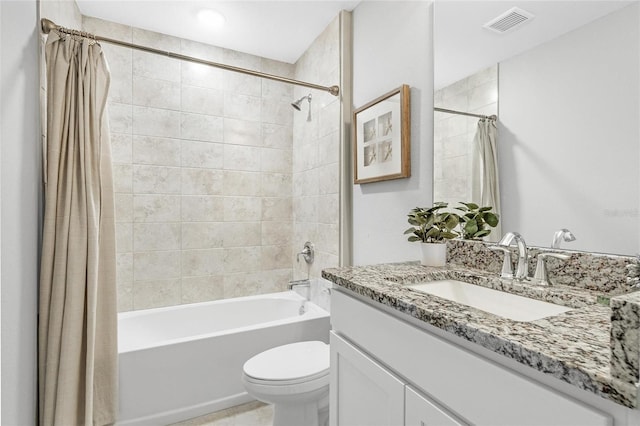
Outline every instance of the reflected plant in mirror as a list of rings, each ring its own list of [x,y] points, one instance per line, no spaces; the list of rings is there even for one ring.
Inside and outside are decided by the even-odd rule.
[[[500,227],[504,230],[518,230],[532,246],[549,247],[555,231],[566,227],[580,237],[568,247],[573,250],[619,254],[640,253],[640,149],[640,7],[638,1],[579,1],[518,1],[517,6],[535,16],[523,24],[498,34],[482,26],[515,5],[499,1],[435,1],[434,6],[434,107],[456,111],[461,113],[434,112],[434,199],[452,204],[458,200],[468,200],[480,206],[488,205],[473,195],[479,182],[472,177],[479,158],[473,154],[478,118],[466,114],[497,115],[495,142],[499,180],[499,205],[492,211],[500,214]],[[611,237],[611,228],[624,230],[624,237]],[[495,230],[490,237],[501,238]]]
[[[490,235],[492,231],[489,227],[494,228],[499,224],[499,216],[490,211],[494,208],[490,206],[481,207],[473,203],[466,203],[460,202],[463,207],[456,207],[456,209],[464,213],[460,216],[460,236],[464,239],[480,240]]]

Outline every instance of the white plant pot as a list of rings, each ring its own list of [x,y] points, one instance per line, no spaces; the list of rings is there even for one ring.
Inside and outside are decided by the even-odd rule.
[[[421,243],[422,255],[421,264],[427,266],[431,266],[438,267],[445,266],[446,262],[446,250],[447,246],[444,242],[442,243]]]

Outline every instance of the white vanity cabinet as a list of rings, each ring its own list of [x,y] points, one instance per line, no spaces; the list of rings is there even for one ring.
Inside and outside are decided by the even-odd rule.
[[[415,426],[476,424],[481,425],[595,425],[599,426],[614,425],[612,416],[470,351],[428,331],[381,310],[371,302],[360,300],[340,290],[332,291],[331,378],[331,426],[381,425],[390,426],[410,425]]]
[[[460,426],[464,425],[406,383],[349,342],[332,332],[330,337],[331,349],[332,378],[331,387],[337,391],[332,394],[332,400],[331,421],[331,425],[356,426]]]

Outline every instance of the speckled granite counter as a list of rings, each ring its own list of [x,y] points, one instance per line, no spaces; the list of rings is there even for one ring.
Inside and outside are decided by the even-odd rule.
[[[567,286],[540,287],[501,280],[495,274],[457,266],[434,268],[422,266],[415,262],[358,267],[335,268],[324,270],[322,276],[334,284],[420,320],[580,388],[630,408],[637,407],[637,371],[632,370],[627,374],[612,374],[612,368],[618,372],[615,360],[623,357],[611,354],[623,352],[624,359],[620,366],[623,371],[638,361],[628,358],[638,354],[638,332],[622,332],[622,339],[617,350],[612,326],[612,308],[596,302],[611,295],[602,292]],[[439,279],[455,279],[572,307],[571,311],[555,316],[530,322],[518,322],[493,315],[477,309],[408,289],[406,284]],[[617,310],[622,316],[618,329],[623,330],[640,322],[640,293],[619,296],[611,299],[611,306],[625,307]]]

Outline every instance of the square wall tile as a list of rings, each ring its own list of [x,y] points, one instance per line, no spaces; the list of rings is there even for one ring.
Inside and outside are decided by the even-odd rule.
[[[224,147],[224,170],[256,171],[260,170],[261,158],[261,149],[257,147],[225,144]]]
[[[262,144],[261,124],[258,122],[238,119],[226,118],[224,120],[224,142],[228,144],[239,145],[261,146]]]
[[[254,96],[248,96],[227,92],[225,93],[224,108],[224,113],[225,117],[245,120],[250,121],[260,121],[261,117],[261,98]]]
[[[224,196],[224,221],[231,222],[260,221],[262,217],[262,199],[258,197],[234,197]]]
[[[134,253],[134,281],[145,280],[155,280],[180,277],[180,251],[150,251],[148,252],[138,252]]]
[[[163,279],[147,281],[135,281],[133,284],[133,306],[134,310],[146,309],[167,306],[173,306],[181,303],[181,279]]]
[[[109,102],[107,106],[107,110],[109,126],[109,130],[114,133],[131,134],[133,119],[133,113],[132,106],[128,104]]]
[[[176,138],[180,138],[180,112],[163,109],[138,106],[133,106],[133,134],[136,135],[159,136],[159,137]]]
[[[181,249],[181,223],[137,223],[133,225],[133,248],[136,252],[156,250],[177,250]]]
[[[218,196],[206,196],[202,195],[192,196],[183,195],[182,198],[182,222],[222,222],[223,220],[224,211],[223,198]]]
[[[222,195],[223,191],[223,172],[219,170],[182,168],[182,195]]]
[[[262,220],[267,221],[288,221],[292,220],[293,214],[293,201],[291,197],[285,197],[277,198],[262,198]]]
[[[292,195],[292,173],[262,173],[262,195],[266,197],[287,197]]]
[[[224,147],[222,143],[199,142],[195,141],[183,140],[182,143],[181,159],[183,167],[215,169],[223,169],[223,157]]]
[[[133,76],[140,76],[148,78],[164,80],[179,83],[180,81],[180,74],[181,64],[179,60],[155,54],[137,50],[133,50]]]
[[[110,136],[112,159],[112,163],[122,163],[127,164],[132,162],[132,137],[130,134],[114,133],[112,132]]]
[[[133,136],[133,163],[138,164],[142,164],[168,166],[180,166],[181,162],[181,141],[177,139],[164,138],[151,136]]]
[[[179,83],[163,80],[155,79],[139,76],[133,76],[133,92],[132,104],[141,106],[176,110],[180,108],[180,102],[181,96]]]
[[[217,116],[222,116],[224,109],[224,92],[217,89],[212,89],[193,86],[182,86],[182,100],[181,107],[182,111]]]
[[[233,247],[242,247],[261,246],[261,222],[225,222],[224,231],[224,248]]]
[[[137,194],[133,196],[133,218],[134,222],[179,222],[181,219],[181,197],[176,195],[139,195]]]
[[[197,141],[222,142],[223,138],[223,119],[220,117],[208,115],[185,113],[181,113],[180,129],[182,138],[185,139]]]
[[[291,150],[293,145],[293,131],[292,127],[288,125],[268,124],[262,124],[262,128],[263,146],[269,148],[286,149]]]
[[[292,151],[279,149],[262,148],[261,153],[261,170],[267,172],[286,173],[292,171]]]
[[[261,249],[258,245],[257,247],[249,247],[227,248],[224,249],[224,273],[228,274],[240,272],[255,272],[261,270]]]
[[[224,253],[223,249],[215,248],[217,249],[182,250],[181,254],[182,258],[182,263],[183,277],[194,276],[221,275],[223,272],[223,257]]]
[[[182,223],[182,249],[199,249],[222,248],[224,239],[224,231],[225,223],[221,222],[193,222],[189,223]]]
[[[181,169],[178,167],[172,167],[141,165],[133,165],[133,191],[137,194],[181,194]]]
[[[182,296],[181,303],[196,303],[216,300],[224,298],[224,280],[223,276],[204,276],[200,277],[182,277],[182,289],[181,294]]]
[[[273,245],[271,246],[264,246],[261,248],[262,264],[262,270],[266,270],[281,269],[289,267],[292,263],[292,249],[290,245]]]
[[[232,171],[224,170],[224,176],[223,189],[224,195],[233,196],[261,196],[261,179],[262,175],[260,173],[239,171]]]

